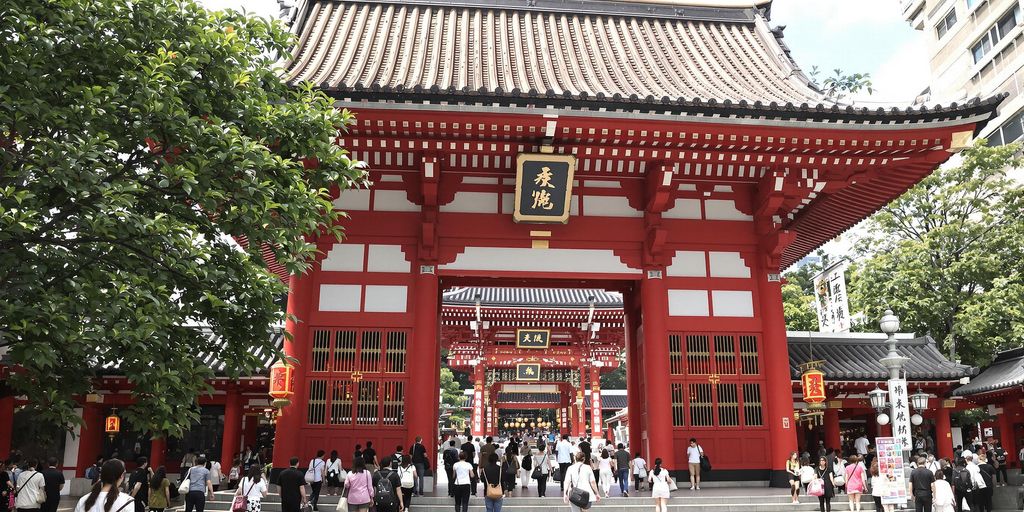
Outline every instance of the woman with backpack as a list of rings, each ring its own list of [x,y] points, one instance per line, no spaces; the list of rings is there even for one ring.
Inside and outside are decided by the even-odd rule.
[[[849,463],[846,467],[845,474],[846,491],[848,495],[848,501],[851,512],[859,512],[861,509],[861,496],[864,491],[867,484],[867,472],[858,455],[852,455],[849,459]]]
[[[262,469],[256,465],[250,467],[246,477],[241,480],[234,496],[246,498],[246,512],[260,512],[262,498],[268,495],[268,486],[266,480],[262,478]],[[240,512],[238,511],[232,510],[232,512]]]
[[[347,492],[347,501],[350,512],[363,512],[368,511],[373,501],[374,495],[374,490],[372,480],[372,476],[366,469],[364,458],[353,459],[352,470],[347,476],[344,483],[344,487]]]
[[[519,474],[521,486],[523,489],[527,489],[530,481],[533,467],[532,453],[532,449],[528,442],[524,442],[520,450],[519,465],[520,469]]]
[[[411,499],[416,486],[416,483],[420,477],[417,472],[416,468],[412,463],[412,457],[408,454],[403,454],[401,460],[400,466],[397,470],[400,480],[402,498],[405,508],[411,507]]]
[[[135,502],[128,494],[118,491],[124,482],[125,470],[124,463],[117,459],[110,459],[103,463],[100,469],[100,479],[92,488],[91,492],[80,499],[73,512],[130,512]]]
[[[506,497],[511,497],[516,485],[516,477],[520,469],[517,460],[517,456],[515,452],[506,452],[501,456],[502,464],[502,469],[501,484]]]
[[[338,495],[342,486],[343,470],[342,463],[337,451],[333,449],[327,462],[326,470],[327,494],[333,496]]]

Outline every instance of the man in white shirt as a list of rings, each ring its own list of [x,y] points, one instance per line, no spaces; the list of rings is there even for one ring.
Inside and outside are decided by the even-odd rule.
[[[40,510],[42,505],[45,501],[45,482],[43,474],[36,471],[37,462],[34,460],[29,460],[27,469],[18,475],[16,483],[17,494],[15,504],[15,508],[19,511],[36,511]]]
[[[865,435],[862,435],[854,441],[854,445],[857,452],[862,458],[868,453],[868,447],[870,443]]]
[[[703,453],[702,449],[698,444],[696,438],[690,438],[689,445],[687,449],[687,456],[691,485],[691,490],[700,490],[700,459]]]
[[[573,460],[573,447],[570,442],[568,435],[560,439],[556,446],[556,462],[558,463],[561,476],[560,489],[564,491],[565,474]]]

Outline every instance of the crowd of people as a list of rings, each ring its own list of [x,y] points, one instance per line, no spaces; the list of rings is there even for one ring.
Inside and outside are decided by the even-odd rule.
[[[959,446],[955,448],[956,456],[952,458],[938,458],[928,450],[927,443],[915,443],[915,451],[910,457],[910,504],[918,512],[989,512],[993,510],[994,487],[1008,484],[1007,467],[1007,453],[998,440],[990,439],[985,443],[975,440],[967,450]],[[888,496],[894,478],[880,471],[875,446],[863,435],[853,442],[853,452],[844,457],[840,449],[827,448],[821,443],[814,454],[793,452],[786,463],[786,470],[789,475],[793,503],[797,503],[801,492],[818,498],[820,512],[831,511],[832,502],[838,495],[846,494],[849,511],[861,511],[861,501],[865,494],[874,500],[876,510],[888,512],[895,510],[895,504],[883,503],[882,496]]]

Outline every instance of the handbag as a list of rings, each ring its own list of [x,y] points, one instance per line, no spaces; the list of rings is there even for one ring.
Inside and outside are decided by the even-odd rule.
[[[492,499],[499,499],[503,498],[504,494],[501,484],[502,467],[499,465],[499,478],[497,484],[492,484],[486,480],[486,471],[483,471],[484,480],[486,485],[485,497]]]
[[[180,494],[188,494],[190,487],[190,479],[191,467],[187,472],[185,476],[179,483],[177,489]]]
[[[820,478],[815,478],[808,484],[807,489],[807,494],[811,496],[821,497],[825,494],[824,485],[824,480]]]
[[[678,490],[678,486],[675,479],[669,478],[668,479],[668,483],[670,491],[674,491]]]
[[[700,453],[700,469],[705,472],[711,471],[712,466],[708,457],[703,452],[702,448],[698,444],[698,448]]]
[[[543,475],[539,466],[535,466],[531,474],[531,478],[535,480],[539,480]]]
[[[556,482],[560,482],[563,480],[560,467],[556,467],[551,470],[551,476],[552,480]]]
[[[252,481],[248,490],[244,494],[236,496],[233,501],[231,507],[231,512],[244,512],[247,510],[249,502],[248,501],[248,495],[251,491],[254,486],[256,482]]]
[[[315,470],[318,466],[315,461],[314,464],[309,467],[307,471],[304,475],[304,479],[307,484],[311,484],[315,482]]]
[[[573,483],[569,493],[569,502],[574,505],[582,509],[589,509],[591,505],[590,500],[590,493],[577,487],[580,479],[580,472],[585,466],[581,464],[577,472],[577,478],[575,483]]]
[[[348,506],[347,495],[348,491],[346,488],[342,493],[336,506],[336,512],[348,512]]]

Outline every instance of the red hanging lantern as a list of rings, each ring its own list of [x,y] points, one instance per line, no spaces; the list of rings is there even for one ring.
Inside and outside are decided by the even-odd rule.
[[[293,367],[289,364],[283,361],[279,361],[271,366],[269,377],[269,394],[274,400],[275,406],[279,407],[290,403],[289,397],[293,394],[292,377]]]
[[[823,404],[827,398],[825,392],[825,373],[817,368],[809,368],[802,373],[801,380],[803,398],[804,402],[808,404],[808,409],[819,409],[824,407]]]
[[[112,438],[120,432],[121,428],[121,418],[116,415],[116,409],[105,419],[105,430],[106,434]]]

